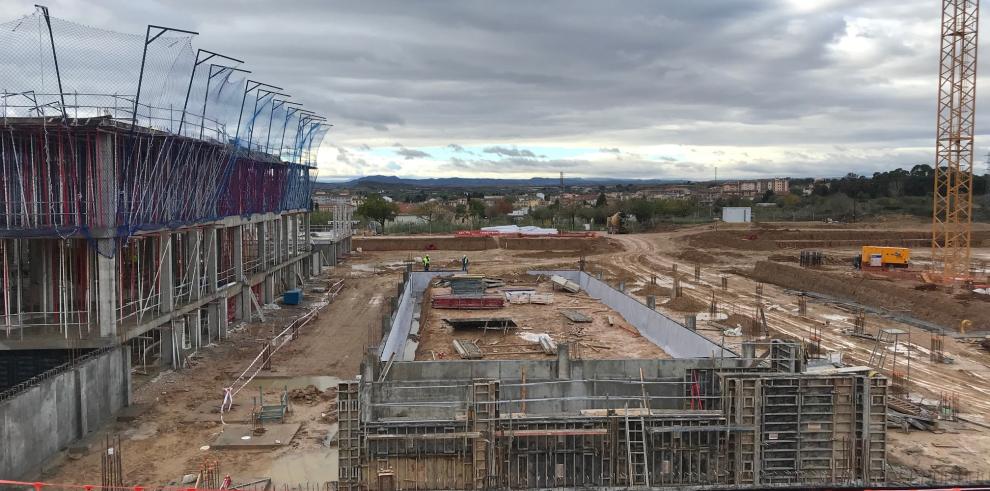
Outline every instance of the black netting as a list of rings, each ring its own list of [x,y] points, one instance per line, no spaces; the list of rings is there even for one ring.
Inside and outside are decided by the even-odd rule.
[[[36,233],[52,230],[60,234],[85,233],[94,228],[117,230],[117,236],[128,236],[136,231],[208,221],[224,216],[298,209],[308,207],[313,165],[327,126],[280,90],[249,80],[235,61],[201,51],[198,65],[192,35],[151,28],[148,34],[123,34],[50,17],[51,29],[42,10],[0,25],[0,102],[6,137],[0,140],[0,208],[0,228]],[[107,122],[120,128],[108,131],[100,127]],[[133,120],[138,127],[128,131]]]
[[[141,66],[146,34],[125,34],[87,26],[50,16],[51,35],[44,15],[39,12],[0,24],[0,87],[3,117],[60,116],[64,112],[70,118],[108,117],[128,122],[134,117],[138,125],[189,137],[210,139],[300,162],[315,162],[315,153],[325,130],[311,127],[298,106],[285,103],[289,98],[266,86],[248,82],[245,72],[237,71],[238,63],[216,56],[194,67],[197,61],[192,35],[150,28],[142,78]],[[140,98],[135,116],[135,100],[140,78]],[[60,93],[57,74],[61,75],[62,89]],[[58,58],[58,72],[55,67],[54,56]]]

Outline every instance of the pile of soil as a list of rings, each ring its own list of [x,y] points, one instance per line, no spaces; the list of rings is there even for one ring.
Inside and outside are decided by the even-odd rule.
[[[786,262],[799,263],[800,259],[798,255],[778,254],[773,254],[767,257],[768,261],[781,262]]]
[[[332,399],[336,397],[336,388],[330,388],[325,391],[320,391],[315,385],[307,385],[306,387],[290,390],[288,393],[289,399],[295,402],[303,402],[311,404],[315,403],[319,401],[324,401]]]
[[[659,297],[667,297],[671,294],[671,289],[667,287],[663,287],[658,285],[649,284],[639,289],[631,292],[635,295],[642,296],[646,296],[653,295]]]
[[[702,302],[686,296],[675,298],[663,304],[663,306],[672,310],[680,312],[696,313],[705,310],[708,306]]]

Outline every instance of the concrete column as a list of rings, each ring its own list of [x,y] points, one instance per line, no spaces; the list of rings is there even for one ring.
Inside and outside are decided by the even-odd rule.
[[[273,235],[274,241],[273,245],[274,249],[271,253],[273,260],[273,264],[279,264],[282,260],[283,255],[285,248],[285,244],[283,238],[282,228],[283,226],[281,218],[277,218],[272,222],[273,226]]]
[[[281,220],[282,242],[282,251],[281,256],[283,261],[287,260],[291,255],[291,245],[290,228],[291,230],[290,222],[292,218],[291,216],[284,216]]]
[[[117,280],[118,272],[116,266],[116,245],[114,239],[98,239],[97,244],[97,257],[98,279],[97,299],[99,324],[101,337],[113,336],[117,334],[116,314],[117,300]]]
[[[171,312],[174,301],[173,251],[170,233],[164,232],[159,235],[159,246],[161,257],[160,259],[161,269],[159,273],[159,286],[161,306],[162,313]]]
[[[161,335],[160,354],[160,361],[162,368],[170,368],[174,369],[178,368],[178,361],[181,346],[179,345],[178,338],[174,321],[170,321],[168,325],[164,325],[158,329]]]
[[[225,302],[222,298],[221,300],[212,302],[207,305],[207,318],[208,342],[219,341],[220,339],[220,322],[221,312],[220,307],[221,305],[226,306]]]
[[[201,269],[200,256],[203,245],[202,241],[203,235],[199,230],[193,230],[186,233],[187,246],[186,249],[186,278],[190,283],[190,300],[200,299],[200,283]]]
[[[247,287],[245,280],[245,274],[243,260],[243,225],[233,227],[233,243],[232,260],[234,271],[235,279],[241,286],[241,293],[238,294],[235,303],[235,319],[242,320],[246,319],[250,321],[250,308],[251,308],[249,295],[246,291]]]
[[[293,215],[291,218],[291,229],[290,234],[291,252],[292,258],[298,255],[300,251],[299,230],[300,229],[299,225],[300,215]]]
[[[305,244],[312,245],[312,240],[311,217],[311,213],[307,213],[303,215],[303,232]]]
[[[206,276],[207,280],[206,292],[211,293],[216,292],[218,280],[218,253],[219,249],[218,232],[217,228],[209,228],[203,232],[203,250]]]
[[[295,289],[298,285],[297,280],[297,276],[299,269],[299,263],[298,261],[291,264],[287,267],[283,269],[284,274],[287,275],[286,281],[286,285],[287,289]]]
[[[263,304],[270,304],[274,302],[275,289],[275,285],[274,274],[270,273],[265,275],[262,288],[263,292]]]
[[[258,256],[261,260],[262,270],[266,270],[270,262],[267,255],[267,250],[266,243],[267,237],[266,222],[263,221],[256,224],[257,238],[257,244]]]
[[[196,350],[203,346],[200,313],[199,309],[195,309],[193,312],[185,316],[187,324],[187,332],[189,333],[193,350]]]
[[[322,259],[319,251],[313,251],[310,255],[310,263],[311,269],[310,273],[314,276],[320,274],[321,270],[321,265]]]
[[[124,406],[130,406],[132,401],[133,389],[133,380],[131,376],[131,352],[132,348],[130,344],[125,344],[122,346],[121,361],[122,365],[121,370],[125,381],[123,398],[124,402]]]
[[[222,298],[219,300],[218,311],[219,314],[218,319],[218,340],[226,340],[228,337],[228,302],[227,298]]]

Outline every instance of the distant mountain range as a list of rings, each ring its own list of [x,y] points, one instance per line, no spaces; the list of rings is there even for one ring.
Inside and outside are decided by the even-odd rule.
[[[559,186],[560,178],[537,177],[526,179],[470,178],[455,177],[447,178],[403,178],[396,176],[373,175],[342,182],[315,182],[318,187],[344,188],[377,186],[384,187],[406,186],[427,187],[550,187]],[[589,186],[626,184],[647,185],[683,183],[688,181],[673,179],[626,179],[604,178],[581,178],[565,178],[565,186]]]

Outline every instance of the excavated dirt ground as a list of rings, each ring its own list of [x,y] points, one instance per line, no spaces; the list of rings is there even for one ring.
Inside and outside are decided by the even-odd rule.
[[[916,234],[925,230],[924,222],[898,220],[866,224],[771,224],[758,227],[724,227],[715,235],[709,226],[679,228],[658,233],[610,236],[606,247],[587,252],[550,247],[543,251],[498,248],[483,250],[429,250],[434,268],[459,268],[461,255],[469,255],[472,271],[520,283],[533,282],[526,270],[577,267],[581,255],[587,255],[588,269],[614,285],[621,280],[633,296],[657,295],[658,310],[681,321],[686,313],[665,308],[673,281],[675,263],[684,296],[704,306],[697,315],[698,332],[736,349],[744,339],[759,339],[745,324],[756,315],[756,303],[762,303],[772,336],[803,340],[819,335],[824,352],[840,353],[845,363],[867,365],[876,342],[844,333],[853,327],[854,313],[837,306],[808,301],[806,315],[798,315],[798,298],[769,281],[757,295],[758,282],[733,272],[752,274],[754,266],[772,254],[795,254],[778,248],[777,240],[850,240],[845,236],[893,232]],[[223,388],[257,353],[258,342],[272,327],[257,325],[234,332],[230,341],[203,350],[192,369],[160,374],[149,381],[135,381],[134,400],[150,408],[134,421],[97,429],[85,442],[91,446],[76,460],[63,455],[49,464],[42,478],[49,482],[100,482],[99,443],[107,432],[119,433],[123,441],[125,484],[161,485],[195,470],[206,455],[218,457],[222,470],[238,482],[270,475],[280,483],[320,482],[335,479],[335,446],[323,443],[335,430],[331,408],[334,402],[309,392],[296,402],[288,421],[303,425],[290,445],[276,450],[202,450],[222,428],[215,413]],[[347,287],[299,337],[275,356],[275,374],[292,377],[315,376],[354,378],[371,332],[379,326],[384,300],[399,280],[404,261],[414,261],[424,253],[423,249],[357,253],[332,274],[346,279]],[[869,314],[865,331],[873,335],[883,328],[900,328],[911,334],[897,360],[910,359],[910,395],[930,402],[942,393],[956,393],[963,418],[990,424],[990,355],[975,343],[946,337],[944,350],[954,364],[929,362],[931,334],[922,330]],[[959,468],[978,471],[990,468],[990,430],[972,423],[944,423],[938,432],[888,430],[888,457],[895,479]],[[851,271],[846,260],[857,253],[854,246],[818,247],[834,259],[824,266],[829,274],[846,275]],[[951,310],[954,303],[984,304],[979,300],[959,300],[944,292],[918,292],[911,282],[866,279],[891,288],[931,295]],[[610,345],[608,357],[634,357],[637,351],[620,337],[605,341]],[[561,327],[556,303],[551,318],[542,327]],[[743,336],[727,335],[720,326],[743,327]],[[990,248],[975,248],[974,257],[990,259]],[[287,322],[293,311],[284,308],[275,324]],[[718,312],[713,320],[708,313],[714,291]],[[606,357],[592,349],[582,349],[581,357]],[[701,280],[694,280],[693,266],[702,263]],[[804,288],[815,289],[814,275],[802,283]],[[880,372],[890,374],[890,356]],[[236,403],[251,406],[247,394]],[[990,226],[980,223],[980,234],[987,234]],[[721,289],[722,276],[728,279],[728,289]],[[649,286],[651,276],[657,276],[657,286]],[[914,255],[923,264],[925,254]],[[452,352],[445,340],[443,351]]]
[[[589,359],[646,358],[666,359],[670,357],[653,343],[641,337],[637,332],[620,314],[583,293],[573,294],[561,291],[553,292],[550,283],[545,276],[538,284],[531,275],[528,283],[514,282],[510,286],[535,286],[540,294],[552,293],[554,301],[551,305],[529,304],[506,304],[505,308],[485,310],[465,310],[432,308],[429,301],[430,291],[424,297],[420,342],[417,352],[417,360],[428,360],[459,357],[452,344],[455,339],[474,341],[485,354],[484,359],[535,359],[556,358],[554,354],[518,352],[535,350],[539,345],[536,335],[547,334],[557,343],[569,343],[573,348],[573,357]],[[442,319],[475,318],[481,317],[510,318],[517,324],[517,328],[505,330],[453,329]],[[572,309],[592,318],[592,322],[584,323],[571,322],[560,311]],[[449,289],[433,288],[436,293],[442,293]],[[498,289],[490,289],[491,294]]]

